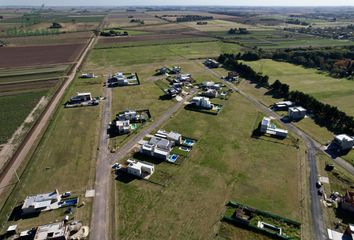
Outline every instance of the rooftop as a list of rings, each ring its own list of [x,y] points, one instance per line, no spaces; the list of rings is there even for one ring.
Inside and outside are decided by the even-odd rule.
[[[55,191],[48,193],[39,194],[37,195],[27,196],[22,207],[22,209],[30,207],[39,208],[45,207],[50,205],[52,200],[57,200],[59,196],[58,190],[55,190]]]
[[[60,237],[64,237],[67,236],[67,229],[64,223],[65,222],[56,222],[58,223],[49,224],[41,226],[38,227],[37,230],[34,240],[41,240],[52,239],[56,239]]]
[[[343,141],[344,140],[349,141],[353,141],[354,139],[351,137],[345,134],[339,134],[341,135],[337,135],[335,138],[338,140]]]

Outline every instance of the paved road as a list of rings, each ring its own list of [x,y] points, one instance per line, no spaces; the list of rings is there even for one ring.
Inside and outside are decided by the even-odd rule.
[[[311,205],[312,225],[312,232],[315,238],[319,240],[324,240],[328,239],[326,230],[325,225],[323,219],[323,210],[321,206],[320,198],[317,193],[316,183],[318,180],[318,172],[316,163],[316,159],[317,149],[320,149],[320,144],[315,141],[309,136],[301,130],[291,123],[280,122],[285,126],[291,131],[303,139],[307,147],[307,157],[309,162],[310,170],[309,182],[310,186]],[[279,120],[282,118],[280,116],[264,105],[255,98],[249,95],[238,88],[233,84],[226,82],[227,85],[239,93],[248,100],[260,110],[267,115]],[[207,69],[217,77],[222,77],[211,69]],[[351,165],[350,171],[354,170],[354,169]]]
[[[6,187],[10,184],[15,172],[25,159],[28,154],[34,145],[36,141],[48,124],[57,106],[60,102],[66,90],[73,80],[79,67],[80,67],[86,56],[89,50],[93,45],[96,41],[96,37],[91,38],[89,43],[84,50],[81,56],[73,68],[68,78],[62,86],[58,93],[49,104],[41,119],[39,120],[39,124],[34,125],[32,130],[27,134],[31,134],[26,139],[22,148],[17,151],[14,156],[9,163],[10,165],[6,167],[4,171],[0,177],[0,196]]]
[[[91,226],[91,231],[90,238],[93,239],[109,240],[109,215],[108,211],[109,206],[108,202],[110,198],[109,195],[110,181],[109,183],[110,177],[109,173],[110,171],[110,164],[107,158],[108,154],[108,150],[109,136],[107,133],[108,125],[111,119],[112,90],[111,88],[105,88],[104,96],[106,97],[103,108],[102,113],[102,118],[100,130],[100,137],[97,157],[96,166],[95,194],[92,211]]]
[[[100,144],[97,160],[95,190],[95,195],[92,212],[91,227],[90,239],[97,240],[107,240],[110,238],[108,234],[110,225],[109,218],[109,210],[110,189],[112,182],[112,176],[110,175],[111,169],[111,165],[115,162],[122,160],[132,149],[136,144],[148,134],[165,122],[183,106],[185,101],[187,101],[193,96],[196,91],[194,90],[180,102],[176,104],[156,120],[152,124],[145,128],[129,140],[114,153],[108,153],[108,136],[106,132],[107,130],[108,124],[111,119],[110,112],[112,95],[110,87],[105,89],[107,98],[103,110],[103,115],[101,127],[101,132],[99,146]]]

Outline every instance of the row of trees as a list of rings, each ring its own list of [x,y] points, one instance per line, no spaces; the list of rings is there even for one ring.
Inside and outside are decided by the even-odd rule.
[[[234,34],[232,35],[241,34],[247,34],[250,32],[246,29],[248,28],[230,28],[228,32],[228,34]]]
[[[267,58],[280,61],[284,61],[295,64],[300,65],[311,68],[316,68],[322,71],[328,72],[331,76],[339,78],[343,78],[354,79],[354,49],[353,45],[348,47],[314,49],[310,48],[302,49],[304,48],[294,49],[285,49],[273,51],[266,51],[260,50],[254,51],[250,51],[242,54],[240,53],[234,55],[233,58],[237,60],[253,61],[258,60],[262,58]]]
[[[197,21],[208,20],[212,20],[213,18],[212,16],[208,16],[192,15],[184,15],[186,16],[181,16],[176,18],[176,22],[184,22]]]
[[[303,106],[305,108],[310,112],[314,114],[314,119],[319,125],[327,127],[329,130],[340,133],[344,133],[352,135],[354,134],[354,119],[338,109],[337,107],[322,103],[312,96],[299,91],[290,91],[288,85],[277,80],[271,85],[268,83],[269,77],[256,72],[249,66],[237,61],[241,56],[238,54],[223,54],[219,56],[218,61],[224,65],[228,69],[238,72],[240,76],[268,89],[271,94],[281,97],[294,102],[297,105]]]

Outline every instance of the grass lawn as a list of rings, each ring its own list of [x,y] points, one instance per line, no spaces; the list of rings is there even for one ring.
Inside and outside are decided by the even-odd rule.
[[[252,67],[256,71],[260,71],[269,76],[270,78],[270,84],[278,78],[281,82],[289,84],[291,90],[299,90],[312,95],[320,101],[336,106],[341,110],[354,117],[354,81],[343,79],[338,79],[330,77],[323,73],[320,73],[315,69],[308,68],[308,69],[288,63],[275,61],[267,59],[259,60],[260,61],[247,62],[248,65]]]
[[[193,43],[170,44],[161,46],[144,46],[124,48],[100,49],[95,49],[90,54],[93,63],[100,66],[110,67],[111,66],[127,66],[146,63],[160,62],[170,60],[179,60],[187,58],[191,59],[211,57],[216,57],[221,53],[237,53],[241,49],[238,45],[230,43],[224,43],[217,41],[213,42]]]
[[[187,238],[196,239],[206,239],[215,237],[219,232],[219,221],[225,208],[225,203],[232,199],[296,220],[300,220],[299,169],[298,149],[289,146],[264,140],[257,140],[250,137],[256,125],[259,114],[244,98],[237,94],[233,94],[228,101],[224,101],[224,107],[221,113],[217,116],[182,110],[161,128],[175,131],[199,140],[187,158],[179,167],[164,162],[156,165],[155,175],[150,180],[166,185],[165,187],[140,180],[134,180],[128,183],[116,181],[116,206],[117,238],[130,239],[143,236],[144,239],[169,238],[183,239]],[[251,236],[243,231],[242,236]],[[241,236],[236,233],[232,236]],[[257,239],[267,239],[261,237]]]
[[[82,208],[75,209],[74,218],[82,221],[88,225],[91,211],[91,200],[83,197],[86,189],[91,189],[95,176],[95,164],[100,118],[100,110],[101,106],[66,109],[62,105],[67,99],[78,91],[83,91],[92,92],[93,96],[102,95],[102,83],[100,79],[88,80],[76,79],[65,95],[45,134],[30,161],[25,171],[21,177],[21,182],[16,185],[12,195],[0,214],[0,223],[6,226],[17,223],[20,229],[27,229],[34,226],[63,219],[64,215],[64,210],[53,211],[46,213],[42,213],[39,217],[19,220],[15,222],[6,222],[7,215],[11,212],[12,208],[18,205],[27,195],[52,191],[57,188],[60,192],[71,191],[80,197],[80,203],[84,200],[87,204]]]
[[[47,91],[33,91],[31,92],[21,93],[10,95],[0,96],[0,105],[2,108],[0,118],[0,144],[5,144],[19,126],[23,123],[25,119],[32,110],[37,104],[42,96],[46,95]]]

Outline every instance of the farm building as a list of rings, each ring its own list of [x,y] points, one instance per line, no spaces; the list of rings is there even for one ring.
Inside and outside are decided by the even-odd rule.
[[[206,59],[204,63],[207,67],[212,68],[218,68],[220,65],[220,63],[213,59],[207,58],[209,59]]]
[[[294,103],[290,101],[280,101],[282,102],[278,102],[273,105],[274,109],[277,110],[281,111],[282,110],[287,110],[294,105]]]
[[[137,161],[138,160],[132,160],[130,159],[126,161],[128,162],[127,171],[128,173],[138,177],[145,178],[149,178],[154,172],[154,165],[149,163]]]
[[[55,223],[44,225],[38,227],[35,235],[34,240],[65,240],[69,239],[69,235],[70,233],[68,230],[68,226],[63,222],[58,222],[56,223]]]
[[[52,204],[56,203],[60,201],[61,197],[59,194],[58,189],[54,191],[49,193],[45,193],[31,196],[27,196],[23,204],[21,209],[23,214],[28,214],[35,213],[51,209]]]
[[[182,142],[182,135],[178,133],[172,131],[168,132],[164,130],[158,130],[155,136],[159,137],[164,138],[174,143],[174,145],[180,145]]]
[[[301,119],[305,117],[306,113],[307,110],[305,108],[298,106],[294,107],[289,107],[288,111],[288,115],[290,119],[297,120]]]
[[[340,205],[342,209],[350,212],[354,213],[354,192],[347,191],[345,195],[341,198]]]
[[[208,89],[204,91],[199,95],[206,97],[213,98],[215,98],[219,96],[219,95],[218,91],[215,89]]]
[[[210,101],[209,98],[205,97],[193,97],[191,101],[190,100],[190,105],[201,108],[208,109],[212,109],[213,107],[213,106]]]
[[[283,129],[278,128],[273,124],[271,123],[271,119],[268,117],[264,117],[261,122],[260,127],[260,132],[265,134],[265,133],[270,135],[279,137],[283,138],[287,137],[288,131]]]
[[[345,134],[341,134],[334,137],[333,143],[337,146],[342,150],[348,150],[352,148],[353,148],[354,144],[354,138],[351,137]]]

